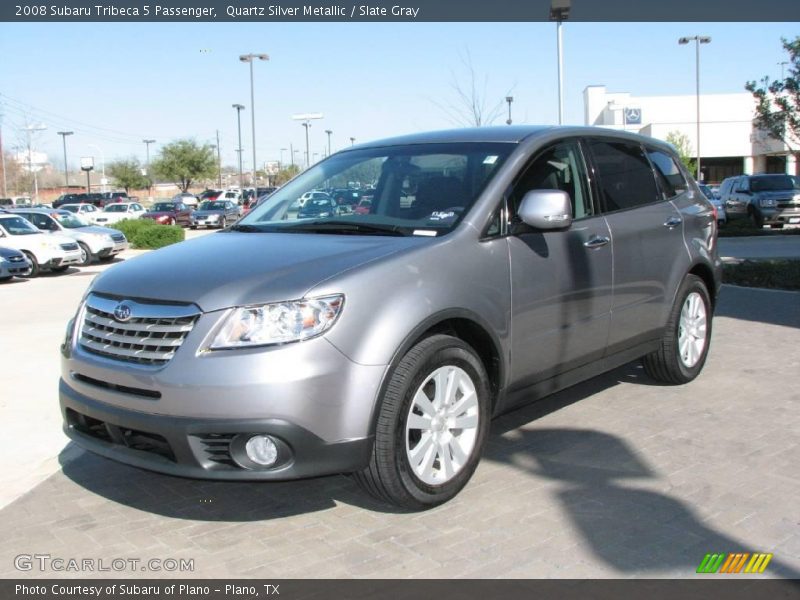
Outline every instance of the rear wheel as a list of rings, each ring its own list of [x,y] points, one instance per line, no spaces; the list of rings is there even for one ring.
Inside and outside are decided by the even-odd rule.
[[[35,256],[31,253],[27,251],[23,252],[28,259],[31,264],[30,272],[25,277],[32,278],[36,277],[41,273],[41,268]]]
[[[175,225],[176,222],[174,218],[169,218],[166,224],[170,226]]]
[[[684,280],[680,288],[666,325],[659,349],[643,358],[643,365],[646,371],[653,379],[670,384],[682,384],[693,380],[701,371],[707,358],[712,328],[712,309],[708,291],[702,279],[690,274]]]
[[[435,335],[421,341],[405,355],[392,374],[380,407],[372,456],[368,468],[353,476],[361,487],[378,498],[407,509],[418,510],[434,507],[451,499],[467,484],[477,466],[489,430],[490,412],[490,397],[488,379],[483,365],[473,349],[460,339],[445,335]]]

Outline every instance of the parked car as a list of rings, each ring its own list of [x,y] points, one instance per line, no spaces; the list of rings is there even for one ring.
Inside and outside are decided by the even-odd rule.
[[[100,214],[95,217],[94,222],[99,225],[106,225],[116,223],[126,219],[135,219],[141,217],[146,211],[138,202],[121,202],[107,205]]]
[[[703,193],[715,208],[717,216],[717,222],[719,226],[724,226],[727,222],[727,216],[724,203],[719,196],[719,195],[713,192],[712,188],[705,184],[698,184],[698,186]]]
[[[491,417],[641,357],[648,377],[668,385],[689,382],[699,375],[707,357],[721,272],[713,211],[671,146],[652,138],[601,128],[486,127],[407,136],[343,150],[305,171],[226,231],[170,246],[107,269],[93,281],[64,337],[60,399],[66,432],[78,445],[110,458],[163,473],[220,480],[278,480],[350,472],[363,487],[384,500],[409,509],[425,509],[453,498],[468,482],[485,447]],[[325,178],[355,179],[361,171],[377,182],[371,214],[299,219],[288,208]],[[380,174],[366,168],[378,163]]]
[[[80,204],[61,204],[58,208],[62,210],[66,210],[72,213],[80,216],[90,223],[94,223],[96,218],[102,211],[92,204],[86,203],[82,203]]]
[[[79,194],[75,193],[70,193],[66,194],[63,194],[53,201],[51,205],[54,208],[59,208],[65,204],[76,203],[80,201],[78,200]]]
[[[0,208],[14,208],[20,206],[30,206],[32,203],[31,198],[26,196],[17,196],[9,198],[4,198],[0,199]]]
[[[199,202],[210,200],[215,200],[222,192],[218,190],[206,190],[198,196]]]
[[[175,194],[172,199],[173,202],[180,202],[186,205],[191,208],[196,208],[199,203],[197,196],[187,192]]]
[[[369,214],[371,210],[372,202],[372,197],[362,197],[358,204],[353,210],[354,213],[360,215]]]
[[[15,249],[0,246],[0,282],[8,281],[15,277],[25,277],[29,275],[31,270],[31,263],[22,252]]]
[[[330,196],[325,192],[318,190],[311,190],[304,193],[299,197],[298,202],[298,206],[302,208],[309,200],[314,199],[330,199]]]
[[[135,200],[128,196],[127,192],[123,191],[117,191],[115,192],[105,192],[100,194],[103,206],[113,203],[122,202],[127,202]]]
[[[81,257],[78,245],[74,240],[62,235],[47,235],[41,232],[25,218],[19,215],[5,212],[0,214],[0,246],[11,248],[21,251],[31,264],[29,277],[35,277],[43,270],[49,270],[59,272],[66,270],[70,265],[77,265],[80,261]]]
[[[800,224],[800,192],[792,176],[781,174],[759,174],[757,175],[743,175],[726,179],[722,183],[720,189],[721,198],[725,205],[727,216],[729,220],[747,218],[758,228],[768,225],[773,228],[781,228],[786,224]]]
[[[239,217],[239,212],[240,208],[234,201],[228,200],[216,200],[203,202],[198,209],[191,214],[190,226],[193,230],[199,227],[212,227],[223,228],[227,227],[228,223],[236,221]]]
[[[243,201],[243,196],[241,192],[232,190],[228,190],[220,193],[214,200],[221,201],[229,201],[234,203],[238,205],[241,205]]]
[[[334,200],[329,197],[325,198],[313,198],[307,201],[299,209],[297,216],[299,218],[312,218],[333,216],[339,214],[339,208]]]
[[[151,219],[161,224],[188,226],[191,224],[191,217],[193,209],[181,202],[157,202],[146,212],[140,218]]]
[[[128,249],[128,242],[123,233],[117,230],[106,227],[94,226],[77,215],[65,210],[53,209],[18,209],[13,212],[22,216],[28,220],[39,230],[48,233],[61,235],[74,239],[78,244],[81,256],[80,265],[87,266],[95,260],[104,261],[109,261],[121,252]]]

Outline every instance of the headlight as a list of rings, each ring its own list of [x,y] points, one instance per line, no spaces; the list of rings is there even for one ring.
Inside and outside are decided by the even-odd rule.
[[[318,336],[333,326],[343,306],[345,296],[339,294],[331,296],[237,308],[230,313],[210,345],[210,349],[238,348],[276,344],[299,341]]]
[[[760,199],[759,203],[761,207],[774,207],[776,204],[775,199],[771,198],[764,198]]]

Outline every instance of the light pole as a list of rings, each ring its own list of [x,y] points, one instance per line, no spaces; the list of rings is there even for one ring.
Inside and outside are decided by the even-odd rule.
[[[282,170],[284,162],[283,161],[283,155],[286,150],[287,152],[287,149],[285,148],[280,148],[280,157],[279,170]]]
[[[550,21],[557,21],[557,41],[558,63],[558,121],[559,125],[563,124],[563,53],[562,30],[562,22],[568,19],[570,10],[571,0],[551,0],[550,17]]]
[[[249,63],[250,69],[250,84],[251,106],[252,142],[252,161],[254,194],[257,193],[256,166],[256,144],[255,113],[253,64],[255,60],[268,61],[270,57],[266,54],[256,54],[250,53],[245,55],[240,55],[239,60],[242,62]],[[242,193],[245,191],[242,188]]]
[[[242,153],[241,130],[241,121],[240,117],[241,111],[245,108],[244,105],[238,104],[233,104],[232,106],[237,112],[238,147],[237,151],[238,155],[239,169],[240,191],[242,195],[244,192],[243,177],[242,162]]]
[[[327,155],[330,156],[331,152],[331,140],[332,130],[327,129],[325,132],[326,133],[328,138],[328,142]]]
[[[69,188],[68,172],[67,161],[66,140],[66,136],[73,135],[74,132],[70,131],[60,131],[56,133],[62,136],[63,147],[64,161],[65,187]]]
[[[221,191],[222,185],[221,162],[221,151],[219,137],[219,131],[217,128],[216,133],[216,137],[217,145],[216,143],[217,156],[218,178],[217,177],[218,183],[218,187]]]
[[[152,201],[152,179],[150,173],[150,161],[149,146],[157,141],[153,139],[143,139],[142,141],[146,146],[146,159],[145,172],[148,182],[148,198]]]
[[[781,68],[781,81],[785,80],[784,79],[785,74],[784,70],[785,66],[789,64],[788,61],[782,61],[778,63],[777,63]]]
[[[353,146],[356,139],[355,137],[351,137],[349,138],[351,142],[351,146]]]
[[[107,183],[105,172],[105,168],[104,151],[98,146],[94,144],[88,144],[87,146],[97,149],[101,155],[101,190],[104,194],[106,191],[106,181]]]
[[[700,44],[707,44],[711,42],[711,37],[707,36],[700,36],[696,35],[689,37],[681,37],[678,41],[680,45],[686,45],[691,41],[695,41],[696,51],[696,146],[696,155],[697,181],[702,181],[701,164],[700,139],[700,125],[701,121],[700,116]]]
[[[32,154],[32,147],[31,136],[33,131],[42,131],[48,128],[43,123],[35,126],[33,125],[29,125],[25,128],[27,135],[27,143],[28,165],[29,173],[33,173],[34,179],[34,198],[37,203],[38,201],[38,178],[37,171],[33,171]]]
[[[506,122],[507,126],[512,124],[511,109],[511,105],[513,101],[513,97],[508,95],[505,99],[508,104],[508,118]]]
[[[309,129],[311,126],[310,120],[323,119],[323,113],[307,113],[305,114],[300,114],[292,115],[292,120],[304,121],[300,124],[305,128],[306,148],[305,154],[306,162],[306,169],[310,166],[309,137]]]

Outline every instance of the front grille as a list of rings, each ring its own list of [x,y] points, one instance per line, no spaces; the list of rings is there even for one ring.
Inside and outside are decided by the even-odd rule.
[[[219,468],[239,468],[239,465],[231,458],[230,447],[231,442],[235,434],[206,433],[204,434],[194,434],[192,437],[196,438],[200,443],[206,459],[220,466]]]
[[[111,424],[107,422],[84,415],[68,408],[66,412],[67,423],[75,430],[92,438],[108,443],[127,447],[131,449],[154,454],[161,456],[176,463],[174,452],[166,439],[160,435]]]
[[[78,244],[76,243],[66,243],[64,244],[60,244],[60,246],[63,250],[68,251],[77,251],[78,249]]]
[[[111,238],[112,238],[114,242],[124,242],[125,240],[126,239],[124,235],[120,233],[121,234],[111,234]]]
[[[196,323],[198,315],[190,306],[158,305],[130,302],[132,318],[123,322],[114,318],[114,310],[118,301],[91,295],[87,300],[79,340],[81,347],[91,353],[122,361],[147,365],[163,365],[170,361]]]
[[[161,399],[161,393],[157,391],[121,385],[99,380],[77,373],[73,373],[73,377],[77,380],[87,384],[102,388],[139,396],[151,399]]]

